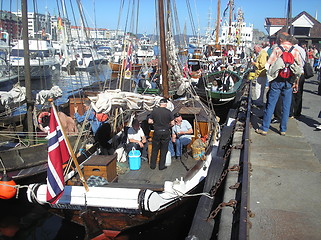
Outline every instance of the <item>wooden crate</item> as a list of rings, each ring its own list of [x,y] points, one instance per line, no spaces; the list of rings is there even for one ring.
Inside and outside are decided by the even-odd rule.
[[[91,157],[88,161],[84,163],[84,176],[87,180],[91,175],[98,176],[105,178],[108,182],[112,182],[116,180],[117,178],[116,164],[117,158],[117,154],[113,154],[115,155],[96,155]]]

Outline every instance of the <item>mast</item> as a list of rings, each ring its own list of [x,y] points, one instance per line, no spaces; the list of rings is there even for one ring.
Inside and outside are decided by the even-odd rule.
[[[215,42],[216,44],[216,48],[218,48],[219,36],[220,20],[220,11],[221,5],[220,7],[221,2],[222,1],[218,0],[217,11],[217,15],[216,30],[216,38]]]
[[[32,132],[34,132],[33,125],[33,121],[32,114],[34,106],[34,103],[32,99],[31,84],[30,68],[29,49],[28,28],[28,21],[27,4],[27,0],[21,0],[22,12],[22,24],[23,28],[22,31],[23,38],[24,56],[24,67],[25,83],[26,91],[27,113],[27,122],[29,139],[33,144],[33,137]]]
[[[232,24],[232,20],[233,10],[234,0],[230,0],[229,3],[230,7],[229,5],[229,27],[228,36],[231,36],[232,32],[231,34]]]
[[[158,0],[159,17],[160,33],[160,38],[161,58],[161,68],[162,76],[163,90],[163,94],[164,98],[168,99],[169,97],[169,90],[167,73],[168,69],[167,68],[166,47],[165,42],[165,34],[164,15],[164,5],[163,0]]]
[[[293,36],[293,29],[291,25],[292,25],[292,0],[288,0],[287,15],[286,27],[287,33],[288,31],[290,35]]]

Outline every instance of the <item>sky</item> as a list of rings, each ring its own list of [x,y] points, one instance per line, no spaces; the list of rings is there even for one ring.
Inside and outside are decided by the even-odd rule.
[[[155,7],[156,0],[78,0],[82,2],[83,8],[88,27],[95,27],[111,29],[116,29],[118,25],[121,30],[125,29],[134,32],[142,33],[151,34],[155,33],[156,26]],[[209,24],[209,19],[210,11],[212,16],[211,25],[215,27],[217,8],[217,0],[176,0],[176,5],[181,31],[182,33],[185,23],[187,30],[187,34],[193,34],[192,27],[194,25],[195,29],[199,29],[200,33],[204,34],[206,29]],[[272,17],[281,18],[286,17],[286,12],[287,0],[270,0],[266,1],[252,0],[234,0],[235,6],[235,11],[240,8],[244,14],[246,24],[253,24],[255,28],[267,33],[264,27],[265,17]],[[321,0],[292,0],[292,16],[294,17],[304,10],[315,18],[317,15],[317,20],[321,22]],[[61,5],[62,0],[28,0],[28,11],[35,11],[44,14],[48,10],[51,15],[58,15],[59,11],[62,12]],[[80,25],[80,18],[76,0],[65,0],[66,4],[66,11],[73,25]],[[21,0],[0,0],[0,9],[10,11],[16,11],[21,8]],[[221,0],[221,15],[227,6],[228,0]],[[191,23],[187,6],[188,1],[192,14],[193,24]],[[132,13],[139,9],[138,18]],[[72,2],[73,12],[70,6]],[[36,7],[33,6],[35,1]],[[134,1],[135,7],[132,6]],[[137,28],[135,23],[138,23]],[[123,4],[121,9],[121,2]]]

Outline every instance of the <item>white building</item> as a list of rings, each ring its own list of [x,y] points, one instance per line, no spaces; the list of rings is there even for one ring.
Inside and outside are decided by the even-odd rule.
[[[43,14],[32,12],[28,12],[28,30],[29,36],[34,37],[37,33],[39,34],[40,32],[40,35],[43,29],[44,29],[46,33],[50,33],[51,25],[50,18],[51,20],[50,14]],[[20,11],[16,12],[14,12],[12,13],[18,16],[18,17],[22,17],[22,12]]]
[[[77,26],[71,26],[71,38],[74,40],[79,40],[83,41],[87,40],[87,38],[94,40],[98,40],[115,39],[122,37],[125,35],[124,31],[120,30],[110,30],[102,28],[84,28]]]
[[[65,35],[67,41],[69,41],[73,38],[71,38],[71,34],[70,27],[71,25],[69,20],[65,18],[62,18],[54,16],[52,17],[51,18],[51,28],[50,33],[52,36],[52,40],[56,41],[60,41],[64,40],[62,39]]]

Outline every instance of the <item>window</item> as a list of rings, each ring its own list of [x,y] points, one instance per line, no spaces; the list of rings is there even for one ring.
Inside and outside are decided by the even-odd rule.
[[[309,36],[310,34],[310,28],[306,27],[294,27],[294,35],[300,35]]]

